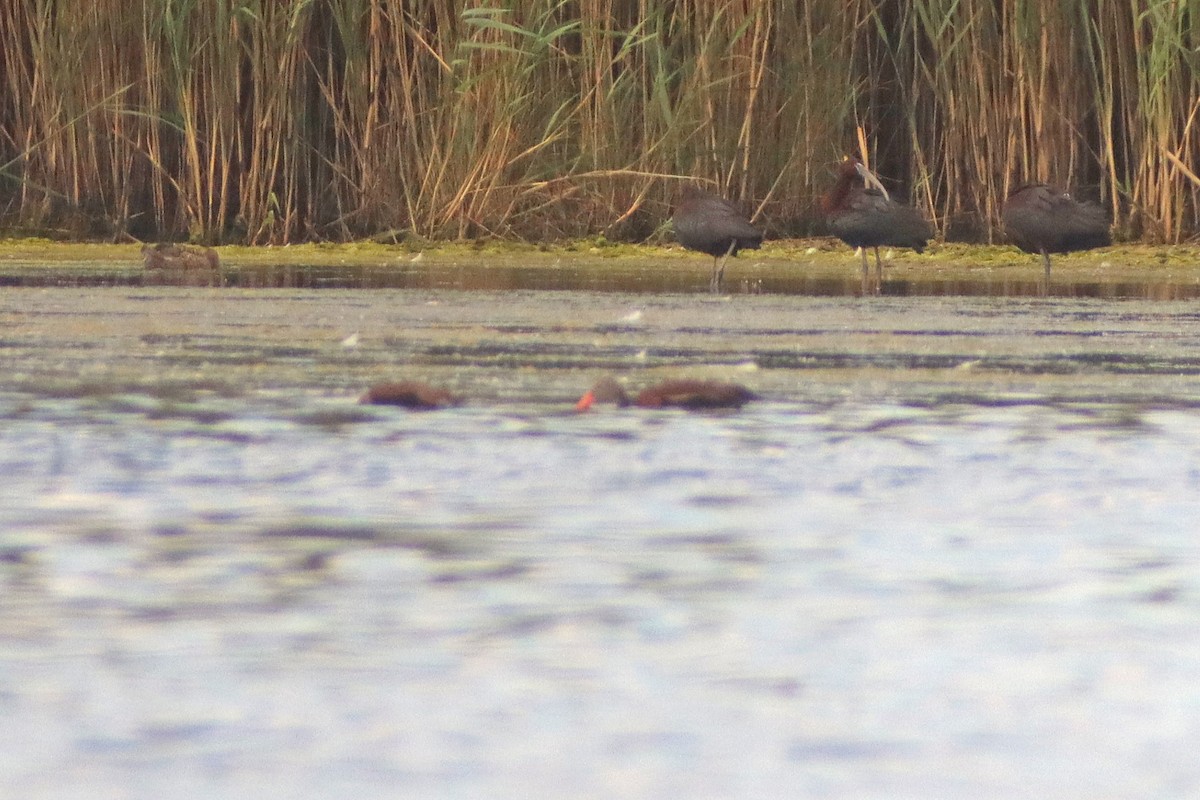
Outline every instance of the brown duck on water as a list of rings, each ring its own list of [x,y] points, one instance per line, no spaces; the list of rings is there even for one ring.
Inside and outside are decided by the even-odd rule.
[[[359,404],[388,405],[400,406],[414,410],[429,410],[443,408],[459,404],[460,399],[446,390],[415,380],[400,381],[373,385],[359,399]]]
[[[1051,270],[1050,253],[1065,253],[1112,245],[1107,216],[1102,208],[1095,203],[1077,201],[1065,192],[1044,184],[1035,183],[1020,186],[1009,194],[1001,214],[1007,236],[1023,251],[1042,255],[1044,269],[1043,288],[1048,283]]]
[[[847,155],[839,165],[835,185],[821,197],[820,205],[831,231],[835,236],[851,246],[862,250],[862,270],[864,285],[868,275],[867,248],[874,248],[877,282],[882,280],[882,265],[879,253],[879,246],[907,247],[921,253],[934,232],[932,225],[914,208],[891,199],[880,180],[857,159]],[[860,179],[865,180],[869,188],[855,184]]]
[[[759,249],[764,235],[753,227],[743,214],[731,203],[717,196],[694,187],[689,187],[684,190],[681,201],[675,209],[672,220],[677,239],[687,249],[706,253],[715,259],[710,281],[710,291],[718,293],[721,289],[726,258],[736,256],[739,249]]]
[[[691,409],[738,408],[758,396],[748,389],[737,384],[691,379],[668,380],[644,389],[632,399],[612,376],[604,376],[576,404],[576,410],[585,411],[596,403],[612,403],[621,407],[634,406],[645,408],[673,407]]]

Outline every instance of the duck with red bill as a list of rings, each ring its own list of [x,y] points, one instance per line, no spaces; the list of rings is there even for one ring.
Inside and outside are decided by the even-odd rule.
[[[621,407],[662,408],[667,407],[694,409],[738,408],[757,397],[751,390],[737,384],[691,379],[668,380],[644,389],[632,398],[614,378],[607,376],[598,381],[576,404],[576,411],[586,411],[595,403],[611,403]]]

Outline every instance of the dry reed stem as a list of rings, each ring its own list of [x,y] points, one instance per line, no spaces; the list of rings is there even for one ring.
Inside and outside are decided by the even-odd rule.
[[[952,235],[991,237],[1003,199],[1015,182],[1049,179],[1101,197],[1126,235],[1171,242],[1200,233],[1200,186],[1193,180],[1200,147],[1195,122],[1200,91],[1200,0],[1019,0],[998,4],[945,0],[817,0],[795,5],[753,0],[530,0],[521,4],[446,0],[342,0],[284,3],[180,0],[0,0],[0,222],[36,228],[62,226],[81,234],[270,242],[356,237],[399,228],[423,236],[650,236],[669,214],[675,174],[708,180],[735,199],[752,200],[757,219],[776,235],[820,231],[813,209],[836,156],[854,148]]]

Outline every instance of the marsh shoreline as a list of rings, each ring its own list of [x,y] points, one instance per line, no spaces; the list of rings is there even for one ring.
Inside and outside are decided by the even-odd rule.
[[[218,247],[226,286],[313,288],[429,288],[705,292],[711,264],[708,259],[674,246],[633,245],[586,240],[562,244],[484,243],[310,244],[275,247]],[[1124,245],[1054,258],[1051,294],[1154,299],[1187,299],[1200,296],[1200,245]],[[886,253],[884,294],[1034,295],[1041,270],[1039,260],[1007,245],[937,244],[924,254],[901,251]],[[855,252],[831,238],[767,241],[760,251],[741,254],[728,268],[728,293],[754,292],[829,295],[858,294],[860,286]],[[38,239],[0,240],[0,285],[140,285],[144,274],[139,244],[63,243]]]

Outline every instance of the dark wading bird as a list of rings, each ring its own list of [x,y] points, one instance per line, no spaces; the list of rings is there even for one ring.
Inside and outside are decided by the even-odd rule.
[[[920,254],[934,233],[932,225],[914,208],[892,200],[878,178],[853,156],[846,156],[838,166],[836,183],[820,199],[820,205],[832,233],[848,245],[862,250],[862,270],[864,289],[868,279],[867,248],[873,248],[875,253],[877,284],[882,278],[882,265],[879,253],[879,246],[908,247]],[[854,184],[860,178],[868,184],[867,188]]]
[[[1066,253],[1111,245],[1108,219],[1103,209],[1095,203],[1077,201],[1068,194],[1044,184],[1025,184],[1010,193],[1003,208],[1002,217],[1006,234],[1022,251],[1042,255],[1044,270],[1042,289],[1048,286],[1051,269],[1050,253]]]
[[[622,386],[611,375],[600,379],[577,403],[576,410],[585,411],[596,403],[613,403],[621,407],[634,406],[646,408],[674,407],[688,409],[738,408],[758,396],[746,388],[736,384],[690,379],[669,380],[644,389],[631,399]]]
[[[442,408],[459,404],[461,400],[446,390],[418,381],[407,380],[398,382],[376,384],[370,387],[359,399],[359,404],[388,405],[402,406],[414,410],[429,410]]]
[[[764,235],[754,228],[742,213],[732,204],[724,199],[694,187],[684,189],[682,199],[673,213],[672,221],[678,241],[687,249],[706,253],[715,259],[710,281],[710,291],[719,292],[722,284],[725,262],[729,256],[736,256],[739,249],[759,249]]]

